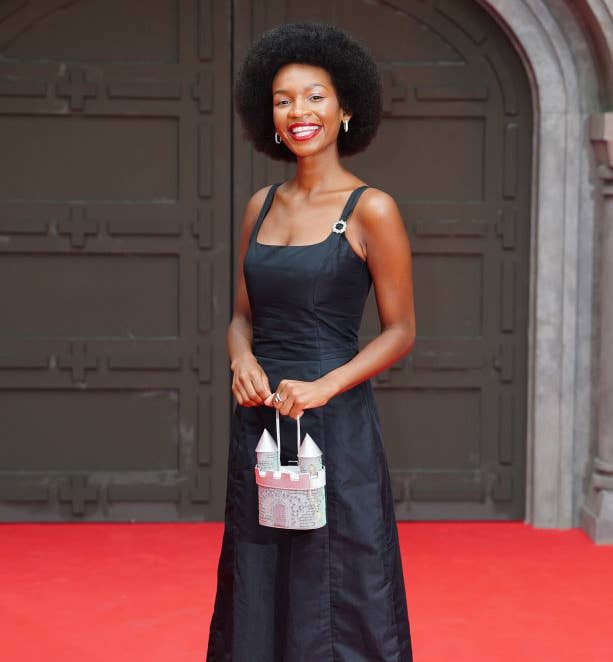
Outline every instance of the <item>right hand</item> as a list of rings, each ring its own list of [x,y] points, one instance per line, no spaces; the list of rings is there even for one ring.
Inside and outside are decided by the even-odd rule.
[[[247,407],[262,405],[267,398],[272,395],[267,375],[262,368],[253,354],[249,354],[232,362],[231,368],[233,373],[232,391],[239,405]]]

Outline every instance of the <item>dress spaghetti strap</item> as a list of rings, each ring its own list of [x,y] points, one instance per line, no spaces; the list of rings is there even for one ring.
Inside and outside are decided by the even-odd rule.
[[[252,230],[250,238],[250,242],[253,242],[258,233],[260,227],[265,217],[269,210],[271,205],[277,188],[280,186],[281,182],[277,182],[272,184],[269,189],[266,196],[265,200],[260,211],[257,219]]]
[[[367,185],[363,185],[353,190],[342,212],[339,220],[346,221],[350,214],[351,214],[361,195],[369,186]]]
[[[359,187],[352,192],[343,210],[339,219],[333,225],[332,232],[338,234],[343,234],[345,231],[348,217],[352,212],[363,191],[370,187],[368,185],[364,185]]]

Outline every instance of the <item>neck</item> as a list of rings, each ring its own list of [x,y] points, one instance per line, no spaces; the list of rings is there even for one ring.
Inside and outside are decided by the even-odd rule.
[[[293,181],[295,186],[306,194],[314,193],[328,190],[336,188],[336,184],[347,171],[341,166],[336,145],[332,145],[330,150],[309,156],[298,158],[296,165],[296,171]]]

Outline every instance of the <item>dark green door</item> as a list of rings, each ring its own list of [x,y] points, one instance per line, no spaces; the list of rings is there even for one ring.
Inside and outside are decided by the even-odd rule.
[[[225,482],[223,470],[229,432],[228,379],[224,337],[230,302],[229,268],[231,259],[230,80],[230,5],[226,2],[158,0],[93,0],[79,2],[41,1],[3,4],[0,8],[0,317],[0,519],[216,519],[222,514]]]
[[[368,182],[389,191],[400,204],[413,245],[418,337],[413,354],[374,379],[400,518],[520,518],[524,510],[531,113],[529,87],[521,63],[496,23],[472,0],[424,1],[329,0],[306,3],[240,0],[92,0],[76,2],[36,0],[0,6],[0,356],[0,520],[100,519],[121,520],[223,519],[231,399],[225,344],[239,224],[246,199],[255,188],[289,175],[285,167],[251,152],[232,116],[231,75],[254,35],[273,24],[305,18],[325,20],[344,26],[371,45],[384,79],[385,119],[372,149],[346,163]],[[378,332],[376,305],[371,297],[362,331],[363,343]]]

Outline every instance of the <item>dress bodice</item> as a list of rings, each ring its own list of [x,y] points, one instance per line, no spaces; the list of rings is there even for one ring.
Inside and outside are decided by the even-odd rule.
[[[252,317],[254,354],[259,357],[287,360],[321,360],[353,356],[358,350],[358,333],[365,303],[372,281],[366,262],[357,255],[345,237],[347,220],[366,186],[359,187],[351,193],[338,221],[331,225],[331,232],[322,242],[306,245],[277,245],[263,244],[257,241],[258,232],[273,202],[278,183],[271,186],[251,234],[243,266]]]

